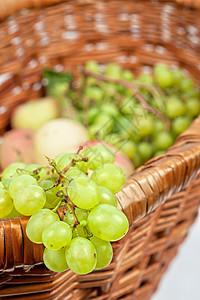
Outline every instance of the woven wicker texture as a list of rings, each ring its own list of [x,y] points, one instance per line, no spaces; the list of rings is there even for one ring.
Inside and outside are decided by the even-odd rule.
[[[14,0],[0,0],[0,20],[2,20],[9,16],[11,16],[15,13],[23,9],[30,8],[39,8],[44,6],[53,5],[57,4],[58,3],[66,1],[67,0],[22,0],[18,1]],[[200,7],[200,0],[173,0],[176,2],[187,7],[195,8],[199,9]],[[79,0],[79,2],[84,4],[91,3],[95,3],[95,0]],[[161,1],[166,1],[167,3],[167,0],[163,0]]]
[[[162,275],[175,255],[179,246],[187,235],[190,226],[196,218],[200,199],[199,187],[200,179],[197,175],[200,170],[200,118],[197,118],[190,128],[181,135],[174,146],[169,149],[166,155],[153,159],[136,171],[118,195],[121,205],[129,220],[131,226],[128,234],[123,240],[113,243],[114,255],[113,263],[105,269],[83,276],[78,276],[70,271],[56,274],[45,269],[42,264],[42,246],[32,244],[26,236],[25,229],[27,221],[26,217],[9,220],[0,220],[0,267],[2,274],[0,281],[0,299],[36,299],[138,299],[144,300],[149,299],[156,288]],[[173,3],[158,3],[146,1],[124,1],[122,7],[119,1],[70,1],[52,6],[23,11],[3,21],[0,26],[0,72],[6,79],[0,87],[0,129],[2,133],[8,128],[10,115],[14,107],[20,103],[44,94],[41,83],[41,74],[44,67],[54,67],[58,70],[66,69],[75,70],[78,64],[83,63],[89,59],[94,59],[102,63],[113,61],[120,63],[125,67],[138,72],[145,66],[151,67],[154,63],[161,60],[167,63],[181,66],[187,69],[199,84],[200,77],[199,64],[199,43],[200,35],[199,12],[179,7]],[[13,7],[13,13],[19,8]]]

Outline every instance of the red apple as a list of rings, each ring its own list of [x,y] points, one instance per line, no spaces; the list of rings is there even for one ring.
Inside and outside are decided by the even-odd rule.
[[[34,162],[33,149],[33,141],[34,131],[27,129],[12,129],[4,134],[2,141],[2,143],[0,149],[0,162],[1,168],[5,168],[10,164],[14,162],[16,162],[20,160],[26,164],[29,164]]]

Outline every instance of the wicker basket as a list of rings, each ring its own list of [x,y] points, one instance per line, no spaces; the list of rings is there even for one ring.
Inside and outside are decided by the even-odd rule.
[[[0,86],[0,129],[2,134],[9,126],[9,117],[14,107],[20,103],[42,95],[41,72],[44,67],[53,67],[57,69],[73,69],[79,64],[91,59],[101,62],[115,61],[136,72],[144,66],[150,66],[161,60],[169,64],[179,65],[187,69],[197,82],[200,82],[199,60],[200,56],[200,33],[199,12],[191,9],[179,6],[173,2],[123,1],[97,1],[71,1],[47,0],[24,1],[0,0],[0,17],[2,21],[0,27],[0,73],[4,75],[5,82]],[[0,268],[2,273],[0,279],[0,299],[73,299],[93,299],[97,300],[112,299],[148,300],[157,287],[162,275],[177,252],[178,247],[184,240],[197,215],[200,198],[200,179],[197,175],[200,170],[200,116],[178,139],[165,155],[153,159],[140,168],[134,173],[118,196],[131,225],[127,236],[120,241],[113,243],[114,259],[107,268],[81,277],[69,271],[62,273],[54,273],[46,269],[42,263],[43,246],[30,243],[25,232],[27,217],[0,220]],[[199,7],[199,1],[189,1],[185,0],[186,4],[190,2]],[[25,6],[32,9],[19,10]]]

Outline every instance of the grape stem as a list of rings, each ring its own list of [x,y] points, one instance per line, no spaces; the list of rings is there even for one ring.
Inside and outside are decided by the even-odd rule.
[[[54,209],[51,210],[56,213],[59,207],[63,205],[63,201],[61,199]]]
[[[77,157],[82,149],[83,149],[83,146],[79,146],[79,148],[76,154],[75,155],[75,156],[72,160],[72,161],[60,172],[64,174],[67,170],[68,171],[71,166],[77,162],[82,161],[88,162],[86,161],[89,159],[85,158],[77,158]]]
[[[74,205],[69,197],[67,195],[67,201],[69,204],[73,215],[75,220],[74,225],[75,229],[77,227],[75,226],[79,224],[79,222],[76,216],[74,209]]]
[[[161,101],[159,96],[160,96],[164,99],[166,99],[166,97],[164,93],[159,89],[160,88],[153,85],[145,83],[135,81],[134,84],[137,88],[143,88],[149,91],[156,100],[159,105],[162,106],[164,105],[163,101]]]
[[[60,171],[56,164],[54,160],[49,158],[50,157],[45,156],[47,159],[49,163],[55,170],[59,176],[65,179],[67,183],[69,183],[69,179],[65,176],[63,172]]]
[[[102,74],[96,73],[93,72],[85,69],[82,70],[83,75],[88,76],[90,76],[98,80],[114,83],[124,86],[132,92],[136,98],[140,103],[144,109],[155,115],[162,120],[165,124],[166,130],[168,130],[170,126],[170,120],[162,113],[157,109],[149,104],[135,86],[135,85],[123,79],[119,78],[113,78]]]

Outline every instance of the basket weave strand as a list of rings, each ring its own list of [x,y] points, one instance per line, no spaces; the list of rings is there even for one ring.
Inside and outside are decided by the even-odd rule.
[[[76,275],[70,271],[56,274],[46,269],[42,263],[43,246],[32,244],[26,236],[26,217],[0,221],[0,267],[2,274],[0,278],[0,299],[86,299],[105,300],[109,299],[144,300],[150,299],[167,267],[176,254],[179,246],[184,240],[197,215],[200,199],[199,187],[200,181],[198,174],[200,170],[200,116],[178,139],[166,154],[152,159],[134,173],[127,182],[122,191],[118,193],[119,207],[125,211],[131,225],[127,235],[120,241],[113,243],[114,257],[112,262],[106,269],[83,276]],[[188,70],[198,85],[200,76],[199,65],[199,48],[200,31],[198,11],[183,8],[172,2],[129,1],[125,0],[122,7],[119,1],[69,1],[52,1],[46,2],[49,6],[43,7],[44,1],[19,1],[14,3],[10,0],[3,3],[5,8],[0,11],[2,20],[0,34],[0,73],[8,76],[0,87],[0,132],[5,132],[9,125],[11,112],[20,103],[43,95],[43,89],[41,85],[42,69],[46,67],[76,71],[78,65],[92,59],[104,63],[114,61],[139,74],[145,65],[151,68],[153,64],[161,60],[169,64],[179,65]],[[37,9],[24,10],[16,14],[23,7],[37,7]],[[4,17],[12,14],[12,18],[4,19]],[[64,212],[60,211],[61,219]]]
[[[6,0],[0,0],[0,20],[2,20],[6,18],[7,17],[11,16],[15,13],[23,9],[30,8],[39,8],[43,6],[53,5],[66,1],[66,0],[23,0],[19,1],[11,0],[4,1]],[[184,6],[199,9],[200,7],[200,0],[173,0],[179,4],[184,5]],[[80,0],[80,2],[84,5],[88,3],[95,2],[95,0],[86,0],[82,1]],[[164,1],[169,2],[166,0],[161,0]]]

